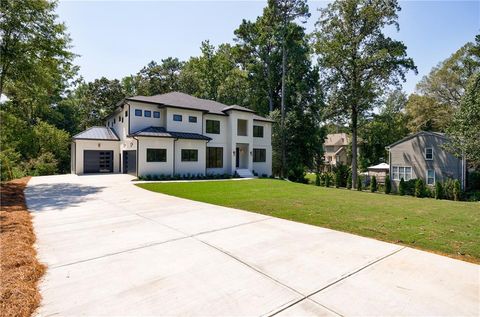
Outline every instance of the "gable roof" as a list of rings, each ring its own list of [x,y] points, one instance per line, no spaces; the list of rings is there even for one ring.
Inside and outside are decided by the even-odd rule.
[[[420,131],[415,133],[414,133],[387,146],[386,149],[390,149],[395,146],[399,144],[409,140],[419,135],[429,135],[445,139],[447,139],[447,137],[444,133],[429,131]]]
[[[208,141],[212,139],[201,134],[185,132],[180,132],[168,131],[162,127],[157,127],[151,126],[146,128],[145,128],[131,134],[130,136],[134,136],[157,137],[163,137],[168,138],[185,139],[204,140]]]
[[[336,133],[332,134],[328,134],[325,139],[324,145],[328,146],[335,145],[348,145],[349,141],[349,136],[345,133]]]
[[[186,109],[199,110],[208,113],[223,115],[227,115],[224,113],[229,110],[236,110],[250,112],[254,112],[253,110],[236,105],[229,106],[216,101],[198,98],[181,92],[171,92],[152,96],[136,96],[125,98],[127,100],[157,104],[160,106],[168,106]]]
[[[114,130],[108,127],[107,127],[96,126],[88,128],[88,129],[73,136],[72,138],[76,140],[99,140],[118,141],[119,139]]]
[[[376,165],[368,167],[366,168],[369,170],[389,170],[389,164],[385,163],[381,163]]]

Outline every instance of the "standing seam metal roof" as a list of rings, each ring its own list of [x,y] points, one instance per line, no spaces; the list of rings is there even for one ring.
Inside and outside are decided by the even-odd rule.
[[[114,130],[108,127],[105,127],[95,126],[88,129],[73,136],[73,139],[99,140],[108,140],[119,141],[119,139]]]
[[[184,139],[204,140],[208,141],[212,139],[201,134],[194,133],[182,132],[167,131],[162,127],[156,127],[152,126],[147,128],[143,129],[131,134],[133,136],[161,137],[171,138]]]

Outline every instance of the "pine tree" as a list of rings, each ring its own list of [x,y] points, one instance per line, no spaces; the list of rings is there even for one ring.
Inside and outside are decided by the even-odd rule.
[[[391,183],[390,176],[388,175],[386,175],[385,182],[385,194],[390,194],[391,192]]]

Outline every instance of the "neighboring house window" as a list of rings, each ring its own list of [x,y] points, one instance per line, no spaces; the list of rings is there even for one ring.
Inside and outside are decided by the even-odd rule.
[[[128,111],[125,111],[125,117],[128,117]]]
[[[192,123],[196,123],[197,121],[197,117],[195,116],[189,116],[189,122]]]
[[[248,134],[248,124],[247,120],[239,119],[237,121],[237,135],[240,136],[247,136]]]
[[[266,149],[253,149],[253,162],[266,162]]]
[[[325,146],[325,152],[334,152],[334,146]]]
[[[167,150],[165,149],[153,149],[147,148],[147,162],[166,162],[166,160],[167,154],[166,156]]]
[[[153,113],[153,117],[156,118],[160,118],[160,112],[158,111],[154,111]]]
[[[425,148],[425,159],[428,160],[433,160],[433,148]]]
[[[412,168],[410,167],[397,166],[393,166],[392,169],[392,179],[395,180],[400,180],[403,178],[405,182],[411,179],[412,179]]]
[[[188,161],[186,162],[198,161],[198,150],[192,149],[182,149],[181,152],[181,161]]]
[[[114,117],[113,122],[114,125],[116,122]]]
[[[258,126],[254,125],[253,128],[253,136],[256,137],[263,138],[264,134],[264,127],[262,126]]]
[[[151,117],[151,111],[149,110],[145,110],[144,112],[144,116],[147,117]]]
[[[176,121],[177,121],[181,122],[182,120],[182,115],[174,114],[173,116],[173,120]]]
[[[430,169],[428,170],[427,171],[427,175],[426,179],[427,185],[434,185],[435,183],[435,170]]]
[[[206,120],[206,133],[215,134],[220,134],[220,121],[214,120]]]
[[[207,147],[206,156],[207,162],[207,168],[222,168],[223,166],[223,147]]]
[[[117,121],[121,122],[121,116],[119,116],[119,120]]]
[[[137,116],[141,117],[142,115],[142,110],[140,109],[135,109],[135,116]]]

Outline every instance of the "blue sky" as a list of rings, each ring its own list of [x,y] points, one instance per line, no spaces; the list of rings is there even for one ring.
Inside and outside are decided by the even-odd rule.
[[[70,1],[64,0],[59,3],[57,11],[60,20],[66,23],[69,32],[73,40],[73,51],[81,56],[75,61],[81,68],[80,73],[88,81],[104,76],[113,79],[135,73],[150,61],[172,56],[185,60],[200,53],[199,47],[202,40],[209,39],[211,43],[216,45],[226,42],[233,42],[233,32],[244,19],[254,20],[261,12],[267,1]],[[410,72],[403,87],[406,92],[411,93],[422,76],[427,74],[433,66],[450,55],[468,41],[473,41],[475,34],[480,33],[480,1],[400,1],[402,9],[399,15],[400,32],[387,32],[391,37],[401,40],[407,45],[409,56],[413,58],[420,73],[416,76]],[[312,15],[306,25],[307,31],[312,31],[319,15],[316,9],[326,6],[327,1],[308,1]]]

